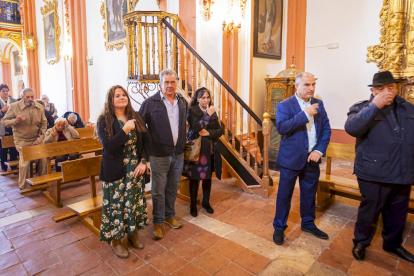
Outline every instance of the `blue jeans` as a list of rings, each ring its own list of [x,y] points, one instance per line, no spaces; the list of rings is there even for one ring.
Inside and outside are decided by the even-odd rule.
[[[153,224],[163,224],[165,219],[170,219],[175,217],[175,203],[177,195],[177,190],[180,183],[184,162],[184,153],[179,155],[159,157],[150,156],[151,169],[152,175],[152,185],[151,190],[153,205]]]
[[[312,167],[308,161],[302,170],[292,170],[282,167],[280,169],[280,180],[278,190],[276,206],[276,212],[273,224],[275,230],[285,230],[287,227],[287,222],[289,213],[291,206],[291,201],[297,177],[299,177],[300,197],[300,204],[301,226],[304,228],[312,228],[316,227],[314,222],[315,218],[315,199],[320,172],[319,165]]]

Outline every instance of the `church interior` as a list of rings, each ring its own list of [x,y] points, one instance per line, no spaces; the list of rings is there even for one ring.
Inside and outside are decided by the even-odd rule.
[[[350,106],[370,98],[371,92],[368,86],[377,72],[390,71],[399,82],[397,94],[414,105],[414,0],[408,0],[145,0],[0,0],[0,83],[7,84],[11,98],[20,99],[23,88],[32,88],[36,99],[48,98],[48,102],[54,104],[57,118],[74,111],[86,125],[78,131],[81,139],[65,142],[69,146],[59,146],[55,143],[25,147],[19,152],[30,165],[30,175],[23,190],[18,185],[19,161],[7,161],[8,168],[0,174],[0,275],[310,275],[413,275],[414,264],[383,250],[382,225],[381,218],[364,260],[355,260],[352,251],[355,225],[362,196],[354,172],[355,140],[344,128]],[[138,111],[143,101],[160,90],[160,71],[170,68],[178,74],[178,92],[188,99],[201,87],[208,88],[224,133],[216,142],[222,161],[222,179],[212,178],[210,203],[214,210],[213,215],[202,208],[200,199],[198,217],[190,216],[189,178],[181,177],[175,208],[176,215],[184,225],[182,229],[164,228],[164,239],[152,240],[152,211],[151,182],[144,187],[150,224],[138,232],[145,249],[135,249],[124,239],[123,244],[129,252],[129,258],[119,259],[107,244],[99,239],[102,208],[102,182],[98,179],[103,145],[94,136],[96,124],[105,104],[105,94],[114,85],[120,85],[126,89],[134,109]],[[295,77],[303,72],[314,74],[316,81],[315,98],[323,101],[332,131],[329,145],[321,164],[316,199],[316,225],[330,236],[328,240],[321,240],[301,230],[300,185],[295,186],[283,245],[276,245],[272,237],[280,175],[277,160],[282,137],[275,127],[278,103],[296,94]],[[414,186],[412,187],[402,246],[414,254]],[[47,175],[36,176],[36,159],[47,159]],[[75,161],[55,162],[55,155],[75,153],[81,157]],[[2,148],[15,147],[12,136],[2,136]]]

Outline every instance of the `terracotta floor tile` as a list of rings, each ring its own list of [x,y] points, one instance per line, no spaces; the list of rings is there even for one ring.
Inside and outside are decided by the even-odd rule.
[[[184,227],[180,229],[176,232],[183,236],[187,238],[190,238],[198,234],[203,231],[203,229],[197,226],[182,220],[183,226]]]
[[[24,261],[35,258],[35,257],[43,254],[47,252],[51,251],[51,249],[49,245],[44,241],[40,241],[31,244],[27,246],[20,248],[15,251],[16,253],[19,257],[21,261]]]
[[[222,238],[214,234],[207,231],[202,231],[202,232],[192,238],[193,241],[206,248],[209,248],[220,241],[221,241]]]
[[[188,262],[176,254],[170,251],[167,251],[161,255],[151,260],[150,259],[151,266],[152,265],[157,269],[163,273],[165,274],[169,274],[188,263]]]
[[[37,275],[42,276],[63,276],[61,275],[67,276],[71,276],[75,274],[67,268],[65,264],[61,264],[57,266],[55,266],[44,271]]]
[[[292,243],[303,234],[303,230],[302,232],[300,225],[296,224],[293,224],[293,225],[289,227],[285,230],[285,240],[290,243]],[[288,221],[288,227],[289,225],[290,224]]]
[[[230,260],[210,249],[206,251],[191,261],[193,262],[193,263],[203,269],[207,272],[211,274],[215,274],[231,261]]]
[[[80,275],[83,276],[114,276],[118,275],[108,264],[104,263],[105,264],[100,264],[100,265]],[[133,274],[136,275],[138,274]]]
[[[378,267],[380,267],[393,273],[396,269],[398,264],[398,258],[393,256],[388,255],[390,254],[386,254],[373,250],[369,250],[369,247],[366,251],[365,257],[365,261],[374,265]]]
[[[199,209],[198,211],[199,213],[207,216],[213,218],[215,218],[227,212],[229,210],[213,205],[212,206],[213,210],[214,208],[214,213],[212,214],[207,213],[207,211],[203,208],[197,208]]]
[[[327,249],[319,256],[318,261],[325,264],[343,271],[346,272],[354,261],[354,258],[341,254],[335,251],[332,251],[328,249]]]
[[[127,276],[137,276],[135,275],[144,276],[159,276],[163,275],[162,273],[157,270],[152,266],[148,264],[146,264],[138,268],[132,272],[126,275]],[[95,275],[98,276],[102,276],[100,275]]]
[[[90,250],[80,241],[73,243],[59,248],[54,251],[60,259],[64,262],[65,262],[82,254],[88,253]]]
[[[228,265],[223,268],[216,274],[214,275],[219,276],[236,276],[234,275],[241,276],[251,276],[252,274],[243,268],[238,265],[234,263],[229,263]]]
[[[295,223],[296,224],[300,224],[301,222],[301,217],[299,213],[294,212],[290,212],[288,217],[288,221],[291,222]]]
[[[3,231],[0,231],[0,242],[4,242],[4,241],[8,240]]]
[[[26,261],[23,264],[30,275],[33,275],[48,269],[57,265],[61,262],[54,252],[47,252],[43,254],[39,254],[35,257]]]
[[[349,237],[343,238],[339,236],[337,236],[337,237],[333,239],[332,243],[330,244],[329,249],[340,253],[347,256],[352,257],[353,257],[352,253],[352,249],[354,245],[352,240],[353,239]]]
[[[16,264],[20,263],[20,260],[13,250],[0,256],[0,271],[12,266],[16,265]]]
[[[242,221],[244,219],[241,217],[235,216],[235,215],[228,212],[217,217],[216,219],[223,222],[233,226],[236,225]]]
[[[131,255],[131,252],[129,257],[125,259],[119,258],[115,258],[108,261],[107,264],[112,267],[115,271],[117,273],[122,275],[127,274],[131,272],[140,266],[144,264],[144,262],[138,257],[134,254],[132,253]]]
[[[141,235],[140,239],[143,243],[145,247],[143,248],[145,249],[140,250],[133,248],[129,249],[142,259],[146,261],[149,261],[162,254],[166,251],[166,249],[151,238],[147,236],[143,235]]]
[[[348,275],[353,276],[388,276],[392,275],[392,273],[381,268],[375,266],[369,263],[362,261],[354,261],[351,266],[347,272]]]
[[[65,233],[55,236],[52,237],[46,240],[45,240],[53,250],[67,245],[75,242],[79,239],[78,238],[70,232],[65,232]]]
[[[0,271],[0,276],[24,276],[29,275],[25,268],[22,264],[17,264],[19,265],[16,265]]]
[[[188,261],[190,261],[205,251],[207,249],[192,241],[194,240],[187,240],[179,245],[172,248],[171,251],[175,252],[175,253]]]
[[[253,213],[259,209],[254,206],[244,205],[238,205],[228,212],[234,216],[237,216],[241,218],[245,218],[252,214]]]
[[[90,236],[94,235],[94,234],[91,230],[87,228],[83,225],[80,226],[75,228],[72,228],[70,231],[80,240],[81,240]]]
[[[200,268],[191,263],[189,263],[172,273],[171,276],[181,276],[185,275],[192,276],[208,276],[209,274]],[[234,276],[236,276],[235,274]]]
[[[264,228],[266,225],[262,223],[258,222],[248,218],[245,219],[235,225],[234,226],[240,229],[244,230],[253,234],[255,234]]]
[[[0,211],[1,211],[8,208],[13,207],[14,207],[14,205],[12,201],[3,201],[5,202],[1,202],[0,205]]]
[[[400,260],[398,267],[396,271],[396,273],[400,275],[407,276],[413,275],[414,268],[414,264],[410,263],[406,261]]]
[[[36,220],[30,223],[31,226],[36,230],[41,229],[50,225],[56,224],[55,223],[51,217],[52,216],[48,214],[48,216],[41,219]]]
[[[268,204],[264,202],[263,202],[261,198],[257,200],[249,199],[240,204],[240,206],[245,206],[249,208],[257,209],[258,210],[266,206]]]
[[[255,221],[262,224],[268,224],[274,220],[274,213],[270,213],[266,212],[261,209],[253,213],[248,217],[250,220]]]
[[[61,223],[55,224],[53,224],[40,230],[39,229],[39,233],[44,237],[42,238],[47,239],[49,238],[66,232],[70,230],[69,229],[62,221]]]
[[[109,244],[105,244],[99,247],[94,250],[93,251],[101,258],[103,262],[106,262],[113,259],[117,258],[117,257],[114,253],[110,245]]]
[[[1,255],[13,250],[14,249],[12,245],[9,240],[5,240],[7,241],[0,242],[0,255]]]
[[[212,250],[229,259],[232,260],[242,253],[245,249],[244,247],[234,242],[227,239],[224,239],[210,248]]]
[[[70,260],[65,263],[68,268],[73,271],[76,275],[81,274],[90,270],[102,264],[103,263],[99,257],[94,253],[94,252],[90,251],[86,253],[79,255],[75,258]]]
[[[171,249],[171,248],[180,244],[188,239],[188,238],[180,234],[179,233],[180,229],[176,230],[177,229],[173,229],[166,234],[165,233],[164,238],[158,241],[159,244],[167,249]]]
[[[269,241],[273,242],[273,237],[274,229],[272,223],[270,223],[267,225],[258,232],[254,235],[256,235]]]
[[[28,223],[29,224],[20,225],[10,229],[5,230],[5,233],[8,239],[10,239],[30,233],[34,232],[35,229]]]
[[[248,249],[247,249],[238,256],[234,261],[234,262],[242,267],[247,270],[255,274],[258,274],[265,269],[267,265],[271,262],[271,260],[256,253]]]
[[[6,217],[17,213],[19,212],[15,207],[11,207],[0,211],[0,218]]]
[[[81,241],[81,242],[90,249],[93,250],[94,250],[99,247],[107,243],[103,242],[101,242],[98,236],[94,235],[93,235],[86,238]]]

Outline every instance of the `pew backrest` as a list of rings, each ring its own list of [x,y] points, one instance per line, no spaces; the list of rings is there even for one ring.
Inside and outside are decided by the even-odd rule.
[[[76,130],[79,134],[79,138],[83,139],[84,138],[92,138],[94,133],[94,129],[96,129],[93,127],[87,127],[83,128],[77,128]]]
[[[14,140],[13,136],[12,135],[10,136],[2,136],[1,138],[2,148],[8,148],[15,147]]]
[[[102,156],[94,156],[92,157],[88,157],[80,159],[70,161],[62,162],[62,178],[63,182],[68,182],[89,177],[99,175],[100,168],[102,159]]]
[[[329,143],[328,147],[326,151],[327,162],[326,167],[326,174],[329,175],[331,174],[331,159],[334,158],[351,161],[353,162],[355,159],[355,145],[350,144],[332,143],[333,142]]]

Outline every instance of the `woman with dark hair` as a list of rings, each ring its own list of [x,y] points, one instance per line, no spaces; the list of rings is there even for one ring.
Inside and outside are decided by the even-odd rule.
[[[103,146],[102,162],[100,172],[100,179],[102,180],[103,194],[102,219],[100,231],[100,240],[110,242],[111,248],[118,257],[125,258],[129,256],[128,250],[121,244],[121,239],[127,234],[128,239],[134,247],[141,249],[145,246],[139,241],[138,230],[142,229],[148,224],[147,207],[146,200],[144,196],[145,184],[144,176],[147,168],[147,162],[151,141],[149,134],[139,113],[133,110],[128,93],[122,86],[117,85],[110,88],[107,93],[105,105],[97,123],[97,134]]]
[[[193,217],[197,217],[197,209],[196,205],[199,183],[200,179],[202,181],[203,197],[202,206],[209,213],[213,215],[214,211],[209,202],[211,190],[211,182],[212,172],[215,171],[217,179],[221,179],[221,169],[222,171],[221,157],[216,147],[216,141],[223,133],[215,108],[212,104],[211,93],[207,88],[202,87],[195,92],[192,98],[189,110],[188,109],[187,120],[189,125],[188,140],[193,140],[202,136],[200,155],[199,160],[195,162],[185,162],[184,167],[184,172],[190,179],[190,196],[191,198],[190,213]]]

